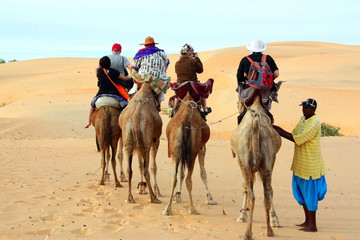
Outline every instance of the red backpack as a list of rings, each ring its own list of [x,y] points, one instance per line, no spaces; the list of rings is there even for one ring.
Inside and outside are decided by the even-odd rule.
[[[263,55],[261,59],[261,62],[255,62],[248,56],[246,56],[247,58],[250,62],[251,63],[249,71],[247,75],[248,81],[248,85],[256,89],[266,90],[270,90],[274,83],[273,74],[269,66],[266,61],[266,56],[268,55]]]

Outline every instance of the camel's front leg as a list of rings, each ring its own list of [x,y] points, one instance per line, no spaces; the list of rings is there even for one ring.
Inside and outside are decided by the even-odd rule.
[[[239,217],[236,220],[236,221],[241,222],[247,222],[248,220],[248,202],[249,192],[248,187],[247,187],[244,182],[243,187],[243,194],[242,209],[241,209]]]
[[[144,169],[143,158],[141,156],[140,152],[138,152],[138,158],[139,168],[141,179],[137,186],[137,193],[144,195],[148,194],[147,190],[146,192],[146,186],[147,188],[146,182],[144,180]]]
[[[111,149],[112,150],[111,161],[113,170],[115,185],[115,187],[123,187],[120,183],[117,177],[116,170],[116,159],[115,155],[116,157],[117,145],[117,140],[113,140],[112,142]]]
[[[149,189],[151,203],[161,203],[161,201],[155,196],[151,183],[150,179],[149,164],[149,151],[150,149],[146,150],[148,151],[143,151],[145,152],[143,157],[144,171],[144,177],[148,186],[148,190]]]
[[[119,177],[121,182],[126,182],[128,181],[125,176],[123,168],[123,146],[122,139],[120,136],[118,144],[118,152],[117,156],[120,168],[120,175]]]
[[[272,201],[273,191],[271,185],[271,171],[269,171],[265,170],[261,175],[263,184],[264,192],[264,206],[266,214],[267,231],[266,234],[268,236],[274,236],[274,233],[271,227],[270,220],[270,210]]]
[[[196,156],[195,155],[192,160],[191,166],[188,166],[188,173],[186,179],[186,184],[189,195],[190,201],[190,207],[189,212],[192,214],[196,214],[196,215],[200,214],[195,207],[192,196],[192,175],[194,167],[195,160]]]
[[[205,159],[206,147],[204,146],[200,148],[200,150],[198,154],[199,163],[200,167],[200,175],[203,182],[205,186],[205,191],[207,199],[206,200],[206,204],[212,205],[216,205],[217,203],[213,198],[208,188],[207,181],[207,175],[204,164]]]
[[[174,191],[177,184],[177,177],[179,165],[180,161],[177,161],[174,156],[173,159],[173,176],[171,184],[171,191],[169,201],[167,205],[162,213],[164,215],[172,215],[172,203],[174,195]]]
[[[153,177],[154,185],[154,192],[155,194],[158,198],[161,197],[160,189],[159,188],[157,182],[157,177],[156,179],[157,174],[157,170],[156,157],[160,141],[159,142],[159,137],[158,139],[157,137],[155,142],[153,142],[151,149],[151,164],[152,164],[150,169]]]
[[[106,164],[107,166],[106,159],[106,150],[104,149],[102,149],[100,150],[101,154],[101,163],[102,171],[102,175],[100,183],[100,185],[105,185],[106,177]]]
[[[245,233],[245,240],[252,240],[252,230],[253,214],[255,203],[255,197],[253,187],[254,182],[253,181],[252,177],[249,177],[248,179],[244,181],[247,185],[248,183],[249,195],[248,201],[249,209],[249,219],[247,227]],[[248,173],[250,173],[251,175],[250,169],[248,169]]]
[[[173,197],[173,201],[177,203],[181,203],[182,202],[182,198],[181,194],[182,190],[182,185],[185,177],[184,168],[180,168],[180,172],[178,189],[176,193],[175,193]]]
[[[135,203],[135,201],[131,192],[132,183],[131,185],[133,172],[132,169],[132,157],[133,157],[132,153],[130,154],[127,150],[126,152],[126,156],[128,160],[128,168],[127,172],[128,182],[128,197],[126,201],[126,202],[131,203]]]

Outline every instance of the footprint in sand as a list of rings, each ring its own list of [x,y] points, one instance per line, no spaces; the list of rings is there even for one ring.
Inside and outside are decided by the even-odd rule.
[[[44,235],[51,236],[55,235],[55,234],[58,230],[59,229],[52,228],[51,229],[37,230],[39,231],[28,232],[27,234],[34,236],[39,235]]]
[[[83,203],[87,203],[92,204],[97,203],[97,200],[94,198],[89,198],[87,199],[81,199],[80,202]]]
[[[60,216],[56,214],[51,214],[53,215],[48,215],[44,217],[40,218],[46,221],[58,221],[62,219],[62,216]]]
[[[92,230],[91,229],[86,227],[81,227],[83,228],[76,229],[72,231],[71,232],[75,234],[83,235],[84,236],[88,236],[92,234]]]
[[[103,208],[99,207],[91,207],[89,208],[81,210],[84,212],[98,213],[102,213],[104,212]]]
[[[90,212],[84,212],[80,213],[76,213],[72,214],[75,216],[86,217],[92,217],[94,214]]]

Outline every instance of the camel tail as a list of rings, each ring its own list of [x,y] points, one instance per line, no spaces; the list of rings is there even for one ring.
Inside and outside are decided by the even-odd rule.
[[[258,171],[261,159],[260,142],[260,117],[258,113],[254,116],[253,120],[252,125],[251,146],[252,154],[252,172],[254,172],[254,173]]]
[[[191,123],[189,120],[188,124],[183,124],[182,127],[183,135],[181,147],[181,163],[182,167],[186,167],[185,166],[189,167],[191,164],[192,143],[191,142]]]

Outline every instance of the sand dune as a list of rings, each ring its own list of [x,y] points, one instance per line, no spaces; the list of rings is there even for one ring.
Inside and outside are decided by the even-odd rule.
[[[207,103],[214,109],[208,118],[212,136],[207,146],[206,166],[210,190],[218,205],[210,206],[205,204],[205,195],[197,164],[193,177],[193,195],[196,206],[202,215],[192,215],[188,214],[189,202],[187,192],[183,190],[183,203],[173,204],[174,215],[170,217],[161,215],[170,194],[171,160],[167,156],[167,141],[163,130],[158,157],[158,180],[162,195],[160,204],[149,204],[149,195],[134,194],[136,204],[124,203],[127,195],[127,183],[122,183],[125,188],[115,189],[112,177],[104,186],[98,185],[100,178],[100,157],[95,148],[94,128],[84,129],[89,102],[97,90],[95,74],[98,59],[63,58],[41,59],[0,64],[0,166],[2,170],[0,192],[0,239],[202,239],[237,239],[245,232],[246,224],[235,222],[240,210],[242,178],[236,159],[232,158],[229,139],[236,126],[236,71],[241,58],[248,53],[244,46],[198,53],[204,64],[204,73],[199,76],[202,82],[211,77],[215,79],[214,90]],[[274,202],[276,210],[283,227],[274,229],[276,239],[333,239],[359,239],[360,209],[358,205],[360,198],[358,169],[360,152],[360,109],[357,105],[360,100],[360,47],[318,42],[279,42],[269,44],[265,53],[274,56],[280,70],[279,80],[285,81],[279,93],[279,104],[274,103],[272,110],[276,124],[290,131],[302,115],[299,103],[310,96],[318,101],[318,114],[321,121],[339,127],[344,137],[322,137],[322,151],[327,172],[328,192],[324,200],[319,204],[317,233],[300,232],[295,225],[303,221],[303,211],[293,198],[291,190],[291,173],[290,168],[294,145],[284,139],[275,166],[273,176]],[[253,231],[255,240],[266,239],[262,188],[259,180],[255,186],[256,201]],[[174,65],[179,55],[169,55],[171,63],[168,73],[175,82]],[[140,179],[136,164],[133,164],[135,182]],[[169,119],[167,115],[162,115],[164,129]],[[174,93],[167,91],[166,99]]]

